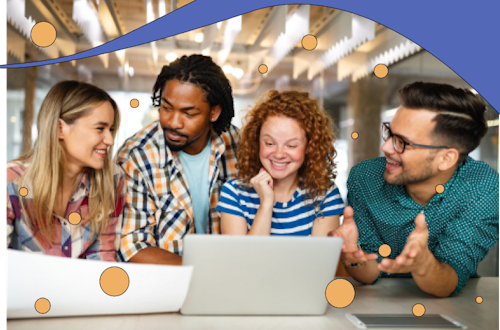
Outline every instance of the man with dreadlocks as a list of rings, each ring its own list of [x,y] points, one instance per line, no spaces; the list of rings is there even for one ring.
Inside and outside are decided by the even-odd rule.
[[[162,69],[153,88],[153,105],[159,107],[159,120],[147,126],[126,141],[118,152],[117,161],[125,171],[127,183],[126,203],[123,216],[123,228],[121,246],[118,256],[122,261],[177,265],[182,264],[182,240],[185,235],[191,233],[210,233],[216,234],[220,233],[219,217],[215,209],[219,198],[222,185],[237,174],[235,169],[238,132],[230,123],[234,113],[232,93],[230,83],[219,66],[214,63],[210,57],[200,55],[182,56]]]

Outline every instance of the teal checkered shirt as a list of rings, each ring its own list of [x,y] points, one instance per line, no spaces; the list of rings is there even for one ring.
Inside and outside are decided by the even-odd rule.
[[[439,261],[449,264],[458,274],[458,285],[452,296],[460,291],[465,285],[470,277],[477,277],[476,271],[479,262],[484,259],[491,247],[498,241],[499,201],[499,175],[484,162],[476,161],[469,157],[459,166],[450,180],[444,185],[445,189],[443,193],[438,193],[424,206],[417,203],[407,193],[404,186],[387,184],[383,178],[386,162],[384,157],[362,161],[351,169],[348,181],[348,204],[354,208],[354,218],[359,230],[359,241],[363,250],[369,253],[378,253],[379,246],[386,243],[392,248],[389,258],[394,259],[402,252],[408,236],[415,228],[414,220],[419,212],[424,211],[429,231],[428,245],[430,250]],[[401,274],[388,274],[381,271],[381,277],[411,277],[411,273]],[[379,255],[378,262],[383,259]]]

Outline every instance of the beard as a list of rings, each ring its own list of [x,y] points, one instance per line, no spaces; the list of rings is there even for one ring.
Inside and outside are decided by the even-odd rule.
[[[412,175],[405,174],[404,172],[390,179],[387,174],[388,172],[386,169],[384,172],[384,179],[388,184],[395,185],[406,185],[418,183],[425,181],[429,179],[434,176],[431,169],[427,167],[420,173]]]
[[[422,172],[415,174],[408,174],[404,172],[404,167],[402,173],[394,177],[390,178],[387,173],[389,173],[387,169],[385,170],[383,175],[384,179],[388,184],[395,185],[406,185],[418,183],[425,181],[429,179],[435,175],[432,170],[431,163],[434,158],[431,154],[426,159],[424,164],[422,166]]]
[[[188,136],[181,134],[175,130],[168,128],[163,128],[165,137],[165,142],[167,146],[171,151],[175,152],[183,150],[185,148],[190,145],[193,141],[190,141]],[[182,143],[174,143],[170,142],[166,136],[166,132],[171,132],[186,138],[186,142],[181,144]]]

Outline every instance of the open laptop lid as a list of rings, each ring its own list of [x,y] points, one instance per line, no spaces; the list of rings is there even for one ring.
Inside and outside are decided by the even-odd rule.
[[[207,315],[319,315],[325,312],[328,304],[325,295],[326,287],[334,278],[341,250],[342,239],[332,237],[296,237],[205,235],[187,235],[184,239],[183,265],[194,265],[193,275],[187,298],[181,310],[182,314]]]

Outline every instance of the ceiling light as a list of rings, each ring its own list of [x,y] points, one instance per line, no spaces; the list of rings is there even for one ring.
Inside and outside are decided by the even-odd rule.
[[[217,22],[219,23],[216,23],[217,28],[220,29],[222,25],[222,22]]]
[[[18,119],[14,116],[13,115],[10,119],[11,123],[15,123],[17,120]]]
[[[195,37],[195,41],[198,43],[199,43],[203,42],[204,36],[204,34],[202,33],[197,33]]]
[[[238,79],[240,79],[243,75],[244,74],[243,70],[239,68],[236,68],[232,70],[232,74]]]
[[[233,67],[230,65],[224,65],[223,68],[222,68],[225,74],[229,74],[233,71]]]
[[[133,77],[135,72],[134,68],[133,67],[129,67],[129,68],[128,72],[130,77]]]
[[[177,58],[177,54],[172,52],[170,52],[165,55],[166,60],[169,60],[167,61],[172,62],[176,60]]]

